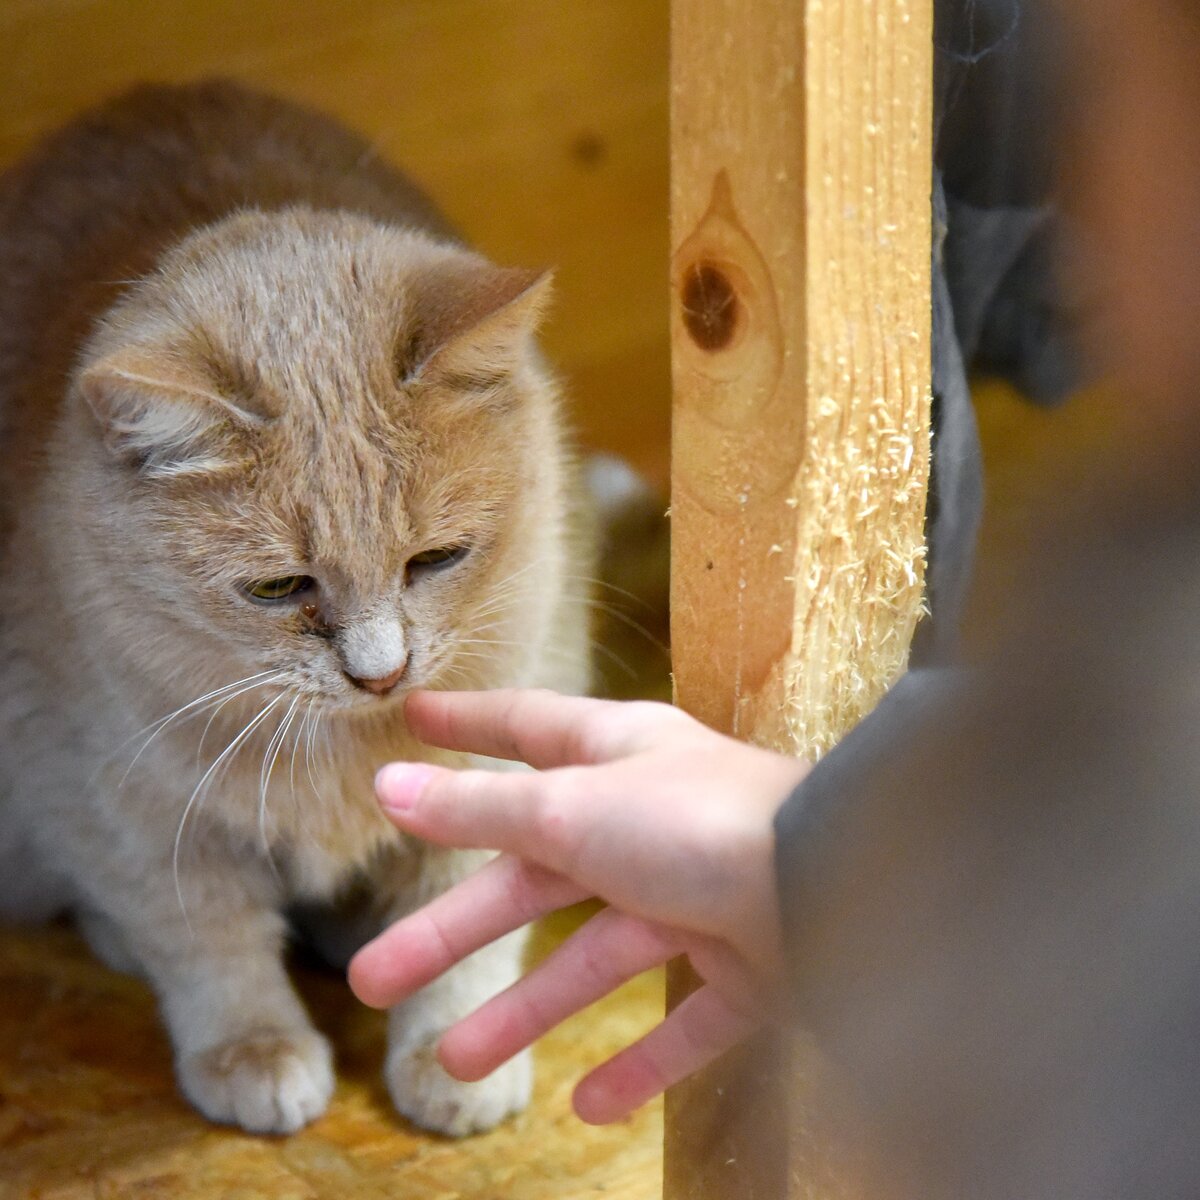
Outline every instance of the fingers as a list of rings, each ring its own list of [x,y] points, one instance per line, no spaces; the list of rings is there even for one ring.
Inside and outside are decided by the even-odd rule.
[[[755,1032],[763,1022],[759,1016],[735,1009],[708,984],[692,994],[647,1035],[587,1075],[576,1088],[573,1105],[578,1116],[589,1124],[604,1124],[621,1119],[674,1084],[701,1069]]]
[[[529,851],[536,838],[538,809],[545,789],[542,776],[531,772],[456,770],[424,764],[394,763],[382,768],[376,776],[376,790],[385,813],[404,831],[439,845],[463,849],[496,849],[538,859],[537,853]]]
[[[525,924],[586,897],[585,891],[561,877],[512,858],[499,857],[418,911],[397,922],[362,949],[353,958],[348,971],[351,988],[361,1001],[374,1007],[388,1007],[422,987],[474,951]]]
[[[646,970],[662,964],[679,953],[679,942],[667,929],[607,909],[596,915],[525,977],[450,1029],[443,1037],[437,1054],[442,1064],[453,1076],[467,1081],[479,1080],[564,1020]]]
[[[517,689],[482,692],[412,692],[405,702],[405,715],[412,733],[427,744],[494,757],[526,762],[538,769],[603,762],[618,756],[637,727],[628,710],[634,707],[643,710],[640,719],[644,724],[647,710],[659,709],[671,714],[670,706],[645,704],[636,706],[609,701],[564,696],[549,691]]]
[[[434,844],[461,849],[494,849],[526,859],[558,874],[570,875],[589,832],[587,801],[601,798],[604,785],[603,768],[593,771],[571,768],[542,772],[455,770],[424,764],[393,763],[381,769],[376,777],[376,789],[385,813],[402,830]]]

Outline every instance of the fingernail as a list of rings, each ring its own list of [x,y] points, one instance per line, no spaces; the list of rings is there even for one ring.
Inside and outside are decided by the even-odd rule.
[[[429,764],[391,763],[380,769],[375,778],[375,790],[382,805],[391,812],[403,812],[412,808],[437,769]]]

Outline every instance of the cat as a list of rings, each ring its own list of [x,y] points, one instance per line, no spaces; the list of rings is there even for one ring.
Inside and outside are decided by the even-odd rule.
[[[550,287],[544,274],[495,266],[462,245],[417,188],[331,119],[223,80],[180,86],[140,86],[54,133],[0,180],[0,704],[0,913],[29,919],[70,911],[96,953],[114,968],[143,975],[158,995],[183,1094],[208,1118],[258,1132],[292,1132],[324,1111],[333,1089],[332,1054],[291,987],[282,958],[295,920],[338,962],[385,924],[471,872],[483,858],[403,840],[377,811],[372,772],[390,758],[465,761],[415,744],[403,725],[402,696],[411,687],[545,686],[578,693],[588,687],[587,534],[556,386],[533,341]],[[440,1032],[518,976],[523,941],[514,936],[390,1012],[386,1080],[398,1112],[421,1127],[453,1136],[484,1130],[526,1105],[532,1082],[528,1055],[477,1084],[453,1081],[432,1057]]]

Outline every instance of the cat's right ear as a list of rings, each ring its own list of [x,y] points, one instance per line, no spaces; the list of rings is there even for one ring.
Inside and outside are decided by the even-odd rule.
[[[115,351],[86,366],[78,377],[79,392],[100,426],[104,443],[112,454],[147,476],[162,478],[213,473],[234,467],[244,460],[244,435],[270,418],[242,399],[223,395],[213,380],[166,351],[132,347]]]
[[[420,298],[421,320],[415,346],[407,346],[401,357],[401,374],[451,382],[459,391],[489,393],[516,368],[547,306],[552,282],[551,272],[497,267],[487,263],[469,262],[445,267],[434,281],[426,281]],[[415,372],[405,368],[415,363]]]

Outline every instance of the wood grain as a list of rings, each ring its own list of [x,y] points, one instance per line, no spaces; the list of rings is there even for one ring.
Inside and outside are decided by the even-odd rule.
[[[819,755],[869,710],[900,671],[922,606],[924,505],[928,470],[932,13],[928,0],[813,0],[789,6],[766,0],[675,0],[672,10],[672,327],[674,440],[672,466],[672,639],[677,702],[711,725],[761,744],[809,757]],[[666,1194],[671,1200],[844,1195],[843,1156],[826,1128],[824,1070],[811,1051],[767,1039],[673,1092],[667,1099]]]

